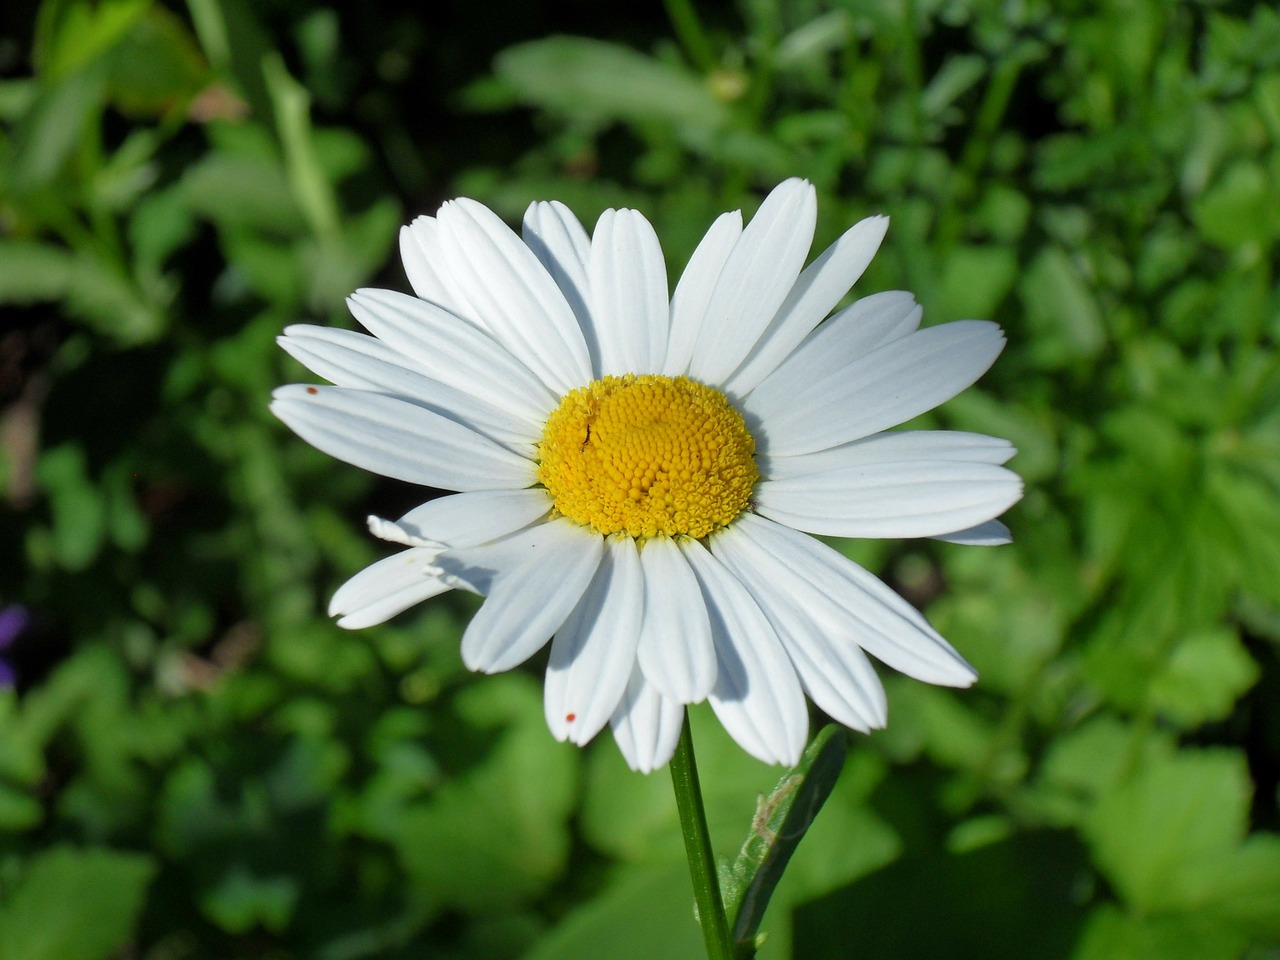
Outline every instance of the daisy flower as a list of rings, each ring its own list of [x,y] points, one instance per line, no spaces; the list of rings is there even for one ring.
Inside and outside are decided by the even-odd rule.
[[[271,410],[300,436],[338,459],[385,476],[447,491],[395,521],[370,517],[372,534],[407,548],[360,571],[336,591],[329,609],[343,628],[373,626],[440,592],[464,588],[487,597],[461,639],[466,666],[487,673],[510,670],[550,643],[544,714],[555,737],[584,745],[608,724],[629,765],[646,773],[671,759],[686,704],[706,700],[743,749],[765,762],[794,764],[807,741],[807,695],[833,719],[863,732],[886,723],[886,697],[868,656],[924,682],[967,687],[977,674],[916,610],[875,577],[813,536],[932,538],[975,544],[1007,543],[1009,533],[995,518],[1021,497],[1021,481],[1001,465],[1015,452],[1004,439],[953,431],[886,431],[948,400],[986,372],[1005,342],[994,323],[968,320],[918,330],[922,310],[905,291],[874,294],[832,313],[870,262],[886,231],[886,217],[865,218],[805,267],[816,223],[815,190],[795,178],[774,188],[745,229],[739,211],[719,216],[699,243],[670,298],[663,254],[650,222],[634,210],[607,210],[590,236],[564,204],[543,201],[528,208],[520,237],[483,204],[461,198],[401,229],[401,255],[415,295],[365,288],[348,299],[352,314],[372,335],[306,325],[290,326],[279,342],[295,359],[334,385],[290,385],[276,391]]]

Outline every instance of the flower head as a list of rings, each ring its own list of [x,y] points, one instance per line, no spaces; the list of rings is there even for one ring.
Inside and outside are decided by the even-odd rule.
[[[361,289],[348,300],[353,315],[373,335],[309,326],[290,326],[280,341],[286,351],[334,386],[287,386],[277,391],[271,409],[303,438],[335,457],[385,476],[451,491],[394,521],[369,518],[373,534],[408,548],[357,573],[334,596],[329,610],[345,628],[373,625],[447,589],[469,589],[487,598],[465,631],[461,655],[470,668],[490,673],[514,668],[552,640],[545,687],[546,719],[555,736],[582,744],[608,724],[631,767],[648,771],[670,759],[686,704],[706,699],[745,750],[768,762],[795,763],[807,739],[806,694],[831,717],[860,731],[884,726],[886,697],[867,655],[925,682],[964,687],[976,673],[918,612],[870,574],[808,533],[852,537],[931,537],[976,544],[1005,543],[1008,532],[995,518],[1021,496],[1021,481],[1001,465],[1015,452],[1005,440],[958,431],[886,431],[953,397],[983,374],[1004,346],[1000,329],[990,322],[962,321],[919,330],[921,311],[908,292],[877,293],[831,314],[874,256],[888,224],[881,216],[860,221],[806,268],[816,215],[815,191],[803,180],[789,180],[773,190],[746,228],[736,211],[714,221],[670,296],[659,240],[645,217],[633,210],[606,210],[590,236],[567,208],[556,202],[531,205],[519,237],[485,206],[460,198],[401,230],[401,252],[415,295]]]

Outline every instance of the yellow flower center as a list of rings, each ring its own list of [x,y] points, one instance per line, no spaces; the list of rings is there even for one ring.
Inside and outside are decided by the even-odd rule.
[[[684,535],[700,539],[732,522],[748,507],[751,491],[759,476],[753,457],[755,444],[742,418],[721,392],[684,377],[632,375],[604,377],[566,395],[548,420],[539,450],[539,477],[560,513],[605,535],[624,533],[637,538]]]

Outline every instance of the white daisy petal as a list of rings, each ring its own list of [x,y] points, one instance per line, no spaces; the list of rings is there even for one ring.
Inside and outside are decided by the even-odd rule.
[[[558,396],[591,381],[591,363],[580,327],[562,293],[535,255],[496,214],[477,202],[463,198],[445,203],[436,218],[441,230],[443,263],[464,290],[478,320]]]
[[[647,774],[669,762],[675,750],[684,720],[684,709],[678,702],[662,696],[646,679],[638,668],[634,670],[611,721],[611,726],[616,743],[631,769]]]
[[[763,451],[770,456],[793,455],[821,450],[861,438],[906,421],[941,404],[972,384],[990,367],[1006,342],[998,325],[983,321],[958,321],[918,331],[884,345],[833,374],[819,378],[800,393],[787,399],[760,397],[769,380],[743,401],[743,410]]]
[[[402,355],[377,339],[347,330],[293,324],[278,341],[282,348],[311,371],[339,386],[380,393],[412,401],[436,413],[464,424],[519,453],[530,456],[542,433],[543,423],[514,411],[506,410],[489,401],[426,377],[406,365]]]
[[[454,588],[455,584],[442,578],[434,560],[446,549],[475,546],[513,533],[532,524],[547,514],[551,505],[542,489],[483,491],[441,497],[417,507],[394,523],[370,516],[370,532],[383,539],[414,546],[410,549],[376,562],[343,584],[331,599],[329,615],[342,617],[337,625],[351,630],[380,623],[424,600]]]
[[[451,547],[478,545],[515,532],[529,526],[546,515],[552,505],[544,488],[531,488],[516,490],[495,490],[464,493],[436,498],[410,510],[395,523],[410,535]]]
[[[439,226],[435,217],[420,216],[401,229],[399,238],[402,261],[411,286],[418,297],[473,322],[475,318],[471,307],[444,264]]]
[[[807,739],[808,717],[799,681],[772,625],[746,588],[726,567],[698,542],[686,539],[680,543],[704,593],[717,654],[718,678],[709,699],[722,724],[744,750],[766,763],[796,764]]]
[[[838,312],[809,335],[798,348],[756,387],[744,393],[756,407],[785,405],[784,400],[806,390],[817,380],[837,374],[876,348],[910,334],[918,328],[923,313],[911,293],[900,291],[889,291],[862,298]]]
[[[688,371],[691,377],[706,383],[722,383],[748,355],[788,295],[808,255],[816,222],[816,195],[811,183],[793,178],[781,184],[770,193],[743,232],[725,264],[707,308]]]
[[[490,335],[459,316],[433,304],[393,291],[363,288],[347,299],[352,314],[363,326],[427,378],[443,383],[534,421],[544,420],[556,400],[536,376]]]
[[[385,541],[411,547],[425,547],[434,549],[437,553],[444,548],[443,544],[430,538],[419,536],[395,522],[371,514],[367,519],[367,524],[370,534]]]
[[[439,551],[431,548],[415,547],[375,562],[349,579],[335,593],[328,608],[329,616],[339,616],[338,626],[349,629],[358,629],[382,623],[410,607],[450,589],[449,585],[427,573],[427,568]]]
[[[546,675],[544,705],[548,725],[555,738],[583,745],[595,736],[615,713],[632,671],[644,604],[643,579],[636,542],[624,535],[606,540],[603,558],[588,589],[553,639]]]
[[[711,692],[716,680],[716,657],[710,623],[701,591],[681,548],[669,537],[656,537],[647,540],[640,555],[644,578],[644,613],[637,653],[638,663],[647,680],[663,695],[681,704],[700,702]]]
[[[832,634],[794,595],[778,589],[755,563],[752,545],[742,543],[751,536],[749,529],[735,523],[711,538],[712,551],[748,588],[775,627],[807,693],[832,718],[854,729],[866,731],[884,726],[887,718],[887,703],[883,688],[870,663],[856,642],[847,635]]]
[[[900,538],[938,536],[985,522],[1004,512],[1021,497],[1022,481],[1015,473],[995,464],[948,458],[925,459],[905,444],[892,442],[902,437],[914,441],[920,439],[908,434],[882,434],[867,440],[889,441],[862,445],[857,464],[758,484],[754,493],[757,513],[800,530],[822,535],[870,538]]]
[[[949,686],[969,686],[976,678],[976,672],[927,622],[922,615],[878,579],[830,547],[802,533],[760,517],[745,514],[736,521],[747,535],[736,544],[778,592],[787,593],[833,636],[849,636],[867,652],[894,669],[925,682]]]
[[[386,477],[450,490],[480,490],[530,486],[537,479],[534,464],[464,425],[401,399],[337,387],[293,385],[276,389],[269,409],[307,442],[338,459]]]
[[[880,246],[888,226],[888,217],[874,216],[863,220],[851,228],[802,272],[782,305],[745,362],[724,384],[726,390],[737,395],[745,395],[777,367],[833,309],[862,275]]]
[[[587,271],[591,253],[591,241],[585,229],[575,215],[562,202],[533,202],[526,212],[522,226],[523,239],[554,280],[575,315],[585,340],[590,359],[593,379],[600,377],[600,351],[596,323],[591,314]]]
[[[1009,441],[980,434],[958,431],[908,430],[877,434],[817,452],[795,456],[756,456],[757,467],[764,480],[778,480],[795,477],[802,477],[833,471],[876,467],[886,462],[915,461],[948,461],[1003,465],[1017,452]]]
[[[742,233],[741,211],[733,211],[719,216],[695,250],[678,283],[671,299],[669,341],[661,372],[669,377],[686,374],[712,296],[724,267]]]
[[[599,219],[591,242],[588,281],[591,297],[591,314],[595,321],[600,350],[599,375],[614,375],[656,373],[661,369],[665,355],[669,323],[666,269],[659,241],[650,223],[637,210],[605,210]]]
[[[936,536],[933,538],[941,541],[970,546],[995,546],[1004,545],[1012,542],[1012,536],[1008,527],[998,520],[991,520],[970,528]]]
[[[472,590],[488,598],[465,630],[462,642],[462,658],[469,669],[487,673],[501,672],[517,666],[543,646],[563,623],[581,599],[602,559],[603,541],[597,534],[562,518],[538,525],[480,546],[446,551],[437,558],[438,574],[455,585]]]

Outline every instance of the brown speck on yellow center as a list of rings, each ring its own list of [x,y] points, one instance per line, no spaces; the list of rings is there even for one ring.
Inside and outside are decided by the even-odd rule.
[[[743,420],[721,392],[684,377],[630,374],[604,377],[566,395],[548,419],[539,451],[539,477],[560,513],[605,535],[624,533],[639,538],[686,535],[700,540],[731,522],[746,509],[758,474],[753,457],[755,444]]]

